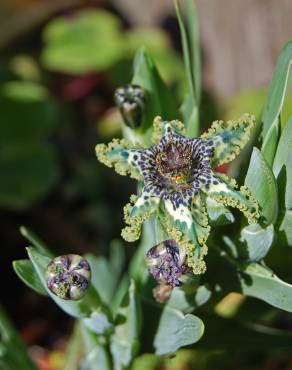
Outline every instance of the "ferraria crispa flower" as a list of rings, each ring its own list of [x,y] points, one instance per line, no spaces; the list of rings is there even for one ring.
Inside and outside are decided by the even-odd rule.
[[[259,216],[258,211],[258,205],[248,189],[244,186],[237,190],[236,181],[216,172],[212,169],[233,160],[247,142],[254,124],[254,118],[247,114],[236,121],[215,121],[209,130],[198,138],[186,138],[184,124],[176,120],[167,122],[158,117],[154,120],[153,135],[152,140],[154,145],[147,149],[124,139],[120,140],[114,139],[109,145],[101,144],[97,145],[96,150],[98,160],[110,167],[114,167],[119,174],[126,175],[143,182],[143,189],[138,196],[131,196],[131,202],[125,206],[125,221],[128,226],[122,231],[122,235],[126,241],[135,241],[140,237],[142,222],[151,217],[155,217],[169,239],[173,239],[187,256],[187,263],[196,275],[205,271],[205,265],[203,258],[207,252],[206,241],[210,232],[206,207],[206,198],[210,197],[215,201],[224,205],[238,208],[246,217],[249,223],[254,223]]]

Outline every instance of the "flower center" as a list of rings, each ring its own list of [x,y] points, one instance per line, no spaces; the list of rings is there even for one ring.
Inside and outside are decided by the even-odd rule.
[[[187,181],[189,177],[192,164],[191,155],[191,150],[187,148],[182,148],[178,146],[172,142],[166,144],[163,152],[158,153],[156,157],[156,161],[158,169],[159,174],[166,180],[169,186],[176,190],[177,186],[182,185],[187,185]]]

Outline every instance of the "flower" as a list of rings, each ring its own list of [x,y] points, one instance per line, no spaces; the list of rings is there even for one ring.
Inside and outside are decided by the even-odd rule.
[[[78,300],[82,298],[89,284],[91,276],[91,270],[88,262],[81,256],[73,254],[61,256],[55,258],[48,264],[46,272],[46,281],[48,289],[54,294],[60,298],[67,300]]]
[[[119,109],[122,115],[124,121],[126,125],[132,128],[140,127],[142,123],[145,104],[145,95],[144,91],[140,86],[133,84],[128,84],[123,87],[119,87],[115,92],[114,96],[115,102]]]
[[[146,261],[148,268],[149,272],[158,283],[163,284],[169,285],[173,288],[181,285],[181,281],[182,277],[190,271],[189,267],[185,263],[186,257],[184,253],[180,250],[178,244],[173,240],[166,240],[153,247],[147,252],[146,257]]]
[[[245,114],[239,120],[226,122],[220,121],[214,122],[209,130],[198,138],[186,138],[184,124],[176,120],[168,122],[156,116],[154,123],[152,140],[155,145],[146,148],[123,139],[114,139],[109,145],[97,144],[96,151],[98,160],[110,167],[114,167],[117,172],[122,175],[129,175],[133,178],[143,182],[143,188],[139,196],[131,196],[130,203],[125,206],[125,221],[128,226],[121,232],[126,241],[135,241],[140,237],[142,223],[147,219],[154,216],[169,239],[173,239],[187,256],[187,265],[193,269],[194,274],[204,273],[206,267],[203,259],[207,252],[206,241],[210,232],[206,207],[206,201],[208,197],[221,204],[238,208],[246,217],[249,223],[255,223],[259,217],[258,204],[245,185],[236,190],[236,182],[224,175],[215,172],[213,168],[229,162],[234,159],[248,140],[255,121],[253,116]]]

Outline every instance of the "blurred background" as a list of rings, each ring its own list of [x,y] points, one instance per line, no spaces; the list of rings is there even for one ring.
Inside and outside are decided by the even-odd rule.
[[[113,91],[119,86],[130,82],[132,74],[132,60],[137,49],[144,44],[153,57],[161,74],[178,100],[184,94],[186,87],[179,32],[171,0],[109,0],[0,0],[0,189],[1,245],[0,276],[2,285],[0,302],[9,314],[36,361],[43,370],[62,370],[62,356],[73,322],[51,301],[38,295],[28,288],[16,277],[11,265],[13,260],[25,258],[26,241],[20,236],[19,227],[24,224],[38,234],[57,255],[71,252],[81,254],[88,252],[107,255],[109,241],[119,237],[123,222],[122,207],[135,188],[135,183],[96,163],[94,148],[96,143],[107,141],[120,135],[122,119],[113,102]],[[212,120],[234,118],[245,112],[253,113],[259,119],[270,80],[281,48],[292,36],[292,0],[196,0],[199,15],[204,89],[201,120],[206,127]],[[202,369],[216,367],[244,369],[292,369],[292,360],[288,352],[270,355],[261,353],[235,354],[231,358],[222,354],[201,354],[182,351],[175,362],[158,364],[156,369]],[[287,103],[284,112],[287,116],[292,114],[292,105]],[[291,317],[282,324],[292,330]],[[126,247],[127,257],[131,256],[132,248]]]

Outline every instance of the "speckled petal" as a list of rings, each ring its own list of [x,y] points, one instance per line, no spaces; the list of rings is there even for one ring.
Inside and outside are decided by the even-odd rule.
[[[192,269],[195,274],[200,274],[204,272],[206,268],[203,259],[207,252],[206,241],[210,232],[210,227],[208,224],[208,220],[203,198],[201,198],[200,194],[197,194],[184,204],[180,203],[178,207],[169,200],[164,201],[167,216],[165,219],[165,224],[167,229],[167,233],[174,239],[187,255],[187,264]]]
[[[122,231],[122,237],[127,241],[131,242],[137,240],[140,236],[141,232],[141,228],[144,221],[151,217],[155,215],[159,205],[160,199],[159,197],[150,196],[145,192],[139,197],[133,194],[130,198],[130,202],[124,207],[124,218],[127,225]],[[148,199],[145,199],[145,195],[149,197]]]
[[[249,223],[256,223],[259,217],[258,204],[254,197],[251,194],[249,190],[246,186],[241,186],[239,190],[234,189],[237,187],[235,180],[230,180],[225,176],[218,174],[213,173],[211,178],[207,184],[201,187],[201,191],[206,193],[210,197],[214,199],[218,202],[226,206],[230,206],[238,209],[244,214],[247,219]]]
[[[103,144],[98,144],[96,147],[96,151],[97,159],[109,167],[114,167],[117,173],[121,175],[129,175],[133,178],[139,180],[143,179],[140,168],[139,164],[143,155],[143,148],[134,148],[134,145],[124,139],[120,140],[115,138],[112,142],[107,145]]]
[[[160,201],[160,197],[158,196],[154,196],[148,193],[144,190],[143,190],[141,194],[138,198],[133,206],[132,211],[131,209],[130,217],[139,217],[149,213],[153,214],[157,209],[159,205]]]
[[[235,121],[231,120],[226,122],[220,121],[215,121],[209,130],[200,137],[206,139],[215,146],[212,159],[212,165],[217,166],[232,161],[239,153],[241,149],[245,146],[248,141],[250,137],[251,132],[255,125],[255,117],[246,113],[242,117]]]

